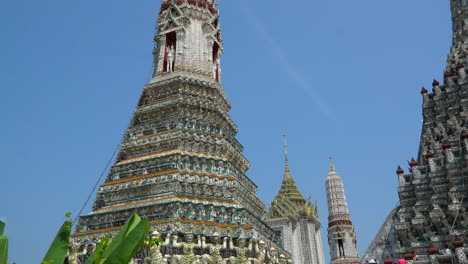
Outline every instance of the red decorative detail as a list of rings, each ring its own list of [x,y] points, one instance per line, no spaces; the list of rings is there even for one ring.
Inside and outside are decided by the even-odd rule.
[[[169,8],[170,4],[170,0],[169,1],[165,1],[161,4],[160,13],[161,13]]]
[[[406,252],[403,257],[405,260],[413,260],[414,256],[415,255],[411,252],[407,251]]]
[[[426,158],[429,158],[427,159],[434,157],[434,155],[429,149],[426,154]]]
[[[430,242],[428,249],[427,247],[427,251],[428,255],[434,255],[438,254],[438,249],[431,243]]]
[[[432,85],[434,87],[439,85],[440,83],[435,79],[434,78]]]
[[[422,95],[428,93],[428,90],[423,87],[422,86],[421,93]]]
[[[452,244],[454,248],[459,248],[464,246],[464,244],[463,240],[462,240],[458,237],[456,237],[454,241],[453,240]]]
[[[460,69],[465,67],[464,64],[460,63],[458,65],[457,63],[456,70],[458,71]]]
[[[443,145],[443,149],[445,150],[451,148],[451,144],[447,141],[445,141]]]
[[[396,171],[396,174],[399,175],[404,173],[404,170],[399,166],[401,165],[399,165]]]
[[[382,262],[385,264],[393,264],[394,263],[394,259],[390,257],[388,257]]]
[[[337,225],[350,225],[350,226],[352,225],[352,221],[348,220],[334,220],[336,221],[329,222],[328,227],[331,227]]]
[[[209,6],[208,9],[210,12],[210,13],[214,15],[214,14],[218,13],[218,10],[212,6]]]
[[[415,166],[418,166],[419,164],[414,158],[414,156],[411,161],[410,163],[409,161],[409,164],[411,168]]]
[[[468,137],[468,132],[462,131],[462,139],[467,139]]]

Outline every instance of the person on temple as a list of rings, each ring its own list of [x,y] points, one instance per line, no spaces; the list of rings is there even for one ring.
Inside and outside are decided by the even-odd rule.
[[[406,264],[406,260],[403,258],[399,258],[398,260],[398,264]]]
[[[447,244],[446,246],[445,244],[444,248],[445,248],[442,253],[444,255],[452,255],[452,252]]]

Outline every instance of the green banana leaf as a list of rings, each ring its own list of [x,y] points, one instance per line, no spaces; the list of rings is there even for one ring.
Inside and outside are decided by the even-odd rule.
[[[4,236],[3,235],[5,224],[4,222],[0,221],[0,264],[7,264],[8,256],[8,238]]]
[[[72,221],[65,221],[64,223],[58,232],[54,240],[48,250],[44,258],[43,257],[43,262],[48,263],[60,264],[64,263],[64,261],[67,255],[70,244],[69,239],[72,225]]]
[[[102,255],[102,257],[99,264],[128,264],[142,245],[144,240],[147,236],[150,229],[150,225],[149,221],[145,219],[142,219],[134,212],[125,225],[120,231],[105,250]]]
[[[104,236],[106,237],[101,238],[99,243],[94,251],[88,258],[85,263],[86,264],[99,264],[102,257],[102,255],[107,248],[109,244],[110,241],[109,236]]]

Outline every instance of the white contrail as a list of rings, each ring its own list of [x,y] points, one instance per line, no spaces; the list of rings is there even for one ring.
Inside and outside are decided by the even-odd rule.
[[[239,0],[240,5],[243,12],[249,23],[253,25],[256,30],[266,43],[272,53],[273,57],[276,58],[289,78],[293,80],[312,100],[315,105],[316,105],[323,115],[330,119],[335,120],[336,119],[331,109],[327,103],[323,99],[318,96],[314,89],[311,85],[301,73],[295,69],[293,65],[289,60],[287,55],[276,40],[273,37],[266,29],[263,25],[259,19],[254,16],[252,10],[249,5],[249,0]]]

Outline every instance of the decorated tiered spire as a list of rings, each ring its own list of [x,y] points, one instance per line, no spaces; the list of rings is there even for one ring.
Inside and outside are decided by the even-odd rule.
[[[308,264],[325,264],[320,230],[321,226],[318,215],[317,208],[317,203],[312,204],[309,199],[305,199],[299,190],[293,178],[290,170],[286,135],[283,135],[284,139],[284,144],[285,166],[283,180],[280,189],[274,199],[270,206],[269,211],[266,215],[265,220],[277,233],[281,235],[281,241],[283,248],[291,253],[295,263]]]
[[[331,264],[339,264],[352,263],[358,261],[357,245],[356,236],[348,209],[346,197],[342,180],[340,175],[335,170],[335,166],[331,157],[330,158],[330,172],[326,178],[326,187],[328,206],[328,239],[330,247]]]
[[[245,240],[250,239],[256,252],[249,251],[259,264],[266,261],[260,256],[267,250],[269,255],[290,255],[277,245],[279,236],[261,219],[264,215],[265,205],[256,195],[257,187],[245,174],[250,165],[242,153],[244,148],[236,139],[237,127],[229,116],[230,105],[221,86],[220,56],[223,51],[218,11],[215,0],[164,0],[161,6],[155,39],[154,60],[154,73],[151,82],[145,86],[115,161],[105,182],[100,187],[91,213],[80,218],[74,238],[75,243],[96,243],[101,236],[116,233],[131,213],[135,212],[150,221],[153,230],[167,237],[163,254],[173,259],[170,263],[196,263],[198,257],[203,257],[203,263],[227,262],[227,258],[237,263],[245,261],[239,252],[247,252]],[[229,246],[222,247],[221,238],[230,240]],[[192,244],[194,234],[199,240],[195,250]],[[221,248],[226,249],[226,253],[221,257]]]
[[[468,200],[466,199],[468,178],[467,167],[468,140],[463,135],[468,125],[467,119],[468,111],[466,100],[468,92],[467,66],[468,62],[468,2],[464,0],[450,0],[453,34],[451,50],[447,60],[443,84],[434,79],[432,93],[423,88],[421,92],[423,99],[423,123],[418,156],[409,162],[410,170],[406,174],[400,167],[397,171],[397,177],[399,184],[398,193],[400,201],[395,215],[395,235],[397,243],[388,249],[394,250],[398,256],[402,256],[410,249],[417,255],[430,255],[438,250],[442,250],[455,239],[459,236],[467,241]],[[431,262],[436,263],[436,259],[431,256]]]
[[[468,67],[468,5],[466,0],[451,0],[450,3],[452,18],[452,44],[451,51],[448,57],[447,62],[447,67],[444,76],[445,78],[457,76],[460,77],[460,73],[461,74],[466,76],[466,70]]]
[[[283,135],[284,141],[285,167],[283,179],[280,189],[272,202],[268,213],[266,219],[274,219],[285,218],[294,214],[303,209],[306,209],[310,206],[312,206],[308,200],[304,198],[304,197],[299,190],[291,174],[289,163],[287,146],[286,135]]]

